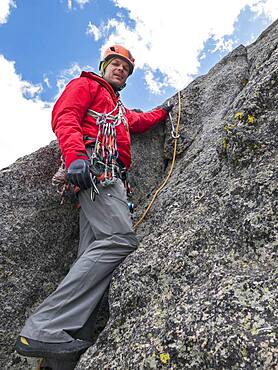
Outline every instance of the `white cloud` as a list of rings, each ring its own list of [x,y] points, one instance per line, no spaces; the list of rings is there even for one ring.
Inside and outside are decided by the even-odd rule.
[[[76,1],[82,8],[85,4],[89,3],[90,0],[76,0]]]
[[[56,85],[58,88],[58,92],[54,99],[55,100],[57,99],[65,88],[68,83],[73,79],[79,77],[82,71],[88,71],[93,70],[93,67],[89,65],[84,66],[80,66],[78,63],[74,63],[68,68],[62,71],[59,76],[58,76]]]
[[[22,81],[21,84],[21,89],[23,97],[27,99],[34,98],[36,98],[43,90],[43,88],[41,84],[34,85],[27,81]]]
[[[224,52],[228,52],[232,51],[235,45],[234,41],[230,39],[231,40],[224,40],[224,38],[221,38],[216,41],[216,43],[215,48],[211,51],[214,52],[219,51]]]
[[[11,7],[16,7],[16,3],[15,0],[1,0],[0,7],[0,24],[2,24],[6,23],[11,10]]]
[[[134,28],[130,28],[123,20],[110,19],[102,29],[103,34],[109,34],[102,49],[114,43],[121,43],[131,50],[136,60],[136,67],[144,70],[146,82],[150,90],[156,93],[167,84],[181,90],[192,80],[192,76],[197,74],[200,63],[200,57],[203,53],[205,42],[212,37],[216,43],[216,50],[228,52],[236,45],[226,36],[233,35],[235,24],[241,11],[247,6],[251,6],[253,11],[262,12],[267,16],[277,14],[277,0],[235,0],[231,1],[215,0],[208,1],[196,0],[189,2],[177,0],[162,0],[158,1],[140,0],[114,0],[115,5],[128,11],[129,17],[135,24]],[[157,70],[163,77],[158,80],[154,77]]]
[[[206,52],[204,52],[200,55],[199,60],[203,60],[207,58],[207,56]]]
[[[167,84],[165,81],[165,80],[162,82],[156,80],[153,72],[149,70],[148,69],[145,73],[145,80],[150,90],[155,94],[160,94],[163,87],[167,86]]]
[[[74,78],[79,77],[83,69],[84,70],[90,70],[90,67],[88,66],[82,68],[76,63],[69,67],[71,68],[66,69],[59,74],[61,75],[57,78],[57,82],[58,92],[55,98],[55,100],[57,99],[64,89],[69,82],[71,80]]]
[[[252,10],[260,15],[263,14],[264,14],[270,19],[273,21],[278,18],[278,4],[277,0],[265,0],[263,1],[259,1],[253,5],[251,7]]]
[[[73,6],[73,2],[76,3],[82,8],[85,7],[83,6],[91,1],[89,0],[68,0],[67,3],[68,9],[70,9],[71,10]]]
[[[97,41],[101,38],[102,34],[102,32],[100,28],[99,28],[95,25],[90,22],[89,22],[86,32],[87,34],[92,36],[95,40],[96,41]]]
[[[13,163],[15,160],[24,155],[29,154],[40,148],[56,138],[51,128],[51,114],[53,103],[43,102],[40,97],[44,87],[40,84],[35,85],[27,81],[23,80],[21,76],[16,73],[15,66],[15,62],[6,60],[4,56],[0,54],[0,90],[1,112],[0,160],[0,169]],[[90,66],[81,67],[76,63],[69,68],[63,71],[57,79],[57,86],[59,91],[54,99],[56,100],[70,80],[79,76],[82,70],[92,70]],[[44,76],[44,83],[50,87],[49,79]]]
[[[45,75],[43,82],[44,80],[44,82],[48,88],[51,88],[51,85],[48,77],[46,76]]]
[[[0,55],[0,90],[1,112],[0,160],[0,169],[14,162],[19,157],[32,152],[47,144],[55,138],[51,128],[51,108],[50,104],[45,103],[39,99],[39,94],[42,90],[41,85],[33,85],[29,82],[24,80],[16,72],[15,67],[15,63],[4,58],[4,56]]]

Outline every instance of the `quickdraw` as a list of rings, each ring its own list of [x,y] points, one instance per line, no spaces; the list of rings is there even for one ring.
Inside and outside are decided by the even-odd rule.
[[[95,174],[96,180],[104,187],[111,185],[119,178],[119,166],[117,162],[118,158],[117,142],[116,137],[116,127],[122,123],[123,123],[128,131],[128,124],[124,116],[126,111],[120,100],[112,111],[108,113],[99,113],[90,109],[86,113],[96,119],[96,123],[98,127],[98,133],[95,142],[93,143],[91,155],[90,157],[92,173]],[[118,110],[118,114],[114,115],[113,114],[116,110]]]
[[[91,189],[91,199],[94,200],[99,191],[96,185],[98,183],[104,187],[114,184],[118,178],[122,179],[124,183],[128,182],[123,180],[125,169],[119,163],[119,158],[117,146],[116,127],[123,123],[128,132],[128,123],[125,118],[126,111],[121,101],[119,99],[112,112],[104,113],[100,113],[88,108],[87,114],[96,119],[96,124],[98,128],[97,138],[91,140],[89,153],[91,176],[91,181],[93,185]],[[128,188],[126,185],[127,192],[128,194]]]
[[[87,114],[96,119],[96,123],[98,127],[98,133],[95,141],[92,146],[92,151],[90,156],[92,173],[94,173],[97,180],[104,187],[114,184],[120,176],[120,170],[117,161],[119,156],[117,146],[117,142],[116,127],[123,123],[128,131],[128,124],[125,118],[125,109],[121,101],[119,100],[114,109],[108,113],[99,113],[91,109],[88,109]],[[113,113],[117,111],[118,109],[118,113],[114,115]]]

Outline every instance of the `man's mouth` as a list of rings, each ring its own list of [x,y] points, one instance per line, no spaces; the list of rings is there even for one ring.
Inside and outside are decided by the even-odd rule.
[[[115,74],[114,73],[114,77],[118,79],[121,79],[122,81],[123,77],[122,76]]]

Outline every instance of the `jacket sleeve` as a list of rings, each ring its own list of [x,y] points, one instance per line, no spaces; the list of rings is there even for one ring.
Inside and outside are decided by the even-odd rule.
[[[157,124],[166,120],[168,113],[164,108],[158,107],[153,110],[148,112],[142,113],[140,113],[133,111],[127,109],[127,116],[129,124],[130,132],[133,133],[142,133],[148,130],[153,127]]]
[[[56,135],[59,143],[60,148],[65,159],[67,169],[71,163],[76,159],[88,159],[85,147],[83,140],[82,121],[92,101],[92,92],[90,88],[88,80],[82,77],[73,80],[67,85],[64,91],[55,104],[52,113],[52,128]]]

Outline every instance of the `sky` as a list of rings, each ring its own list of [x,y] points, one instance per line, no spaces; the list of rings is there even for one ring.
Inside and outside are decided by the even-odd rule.
[[[163,103],[177,91],[183,89],[196,77],[204,74],[228,53],[240,44],[247,45],[255,41],[262,31],[278,17],[278,0],[235,0],[231,1],[215,0],[39,0],[0,0],[0,108],[1,124],[0,147],[0,168],[6,167],[20,157],[31,153],[55,139],[51,126],[51,112],[53,105],[69,81],[79,75],[82,70],[98,72],[99,61],[106,47],[113,44],[122,44],[130,50],[135,58],[136,68],[134,73],[129,79],[126,87],[121,93],[123,102],[127,107],[149,110]]]

